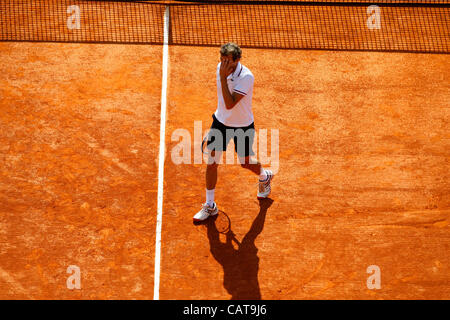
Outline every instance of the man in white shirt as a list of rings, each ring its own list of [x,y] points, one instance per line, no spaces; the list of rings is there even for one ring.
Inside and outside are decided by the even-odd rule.
[[[259,185],[257,195],[258,199],[263,199],[269,196],[271,189],[270,183],[274,175],[270,170],[265,170],[262,166],[254,157],[252,146],[255,132],[252,108],[252,100],[254,77],[250,70],[239,62],[243,51],[234,43],[226,43],[220,48],[221,60],[216,69],[218,102],[217,110],[213,115],[213,121],[207,139],[208,160],[206,172],[206,200],[201,209],[194,217],[194,222],[205,221],[208,217],[218,214],[218,209],[214,199],[214,195],[217,178],[217,169],[219,160],[222,156],[222,152],[226,150],[229,141],[233,138],[240,163],[242,167],[251,171],[259,176]]]

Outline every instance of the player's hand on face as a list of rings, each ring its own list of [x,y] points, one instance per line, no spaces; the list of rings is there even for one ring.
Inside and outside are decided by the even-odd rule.
[[[222,58],[221,60],[220,71],[220,76],[223,78],[227,78],[232,72],[233,68],[232,64],[229,59]]]

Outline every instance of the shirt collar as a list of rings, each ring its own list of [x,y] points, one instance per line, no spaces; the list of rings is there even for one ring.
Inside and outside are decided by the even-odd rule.
[[[233,79],[238,78],[242,70],[242,66],[240,62],[238,62],[237,66],[234,72],[227,77],[227,79]]]

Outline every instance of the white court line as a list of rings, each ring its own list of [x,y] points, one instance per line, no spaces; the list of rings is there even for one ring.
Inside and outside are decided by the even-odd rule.
[[[163,192],[165,149],[165,138],[166,116],[167,92],[168,66],[168,51],[169,29],[169,7],[167,6],[165,10],[164,19],[164,33],[163,56],[162,84],[161,99],[160,135],[159,156],[158,179],[157,208],[156,238],[155,249],[154,285],[154,300],[159,300],[160,276],[161,246],[162,213],[163,203]]]

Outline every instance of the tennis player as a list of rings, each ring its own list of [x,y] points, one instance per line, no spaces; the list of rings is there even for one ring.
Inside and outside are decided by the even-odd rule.
[[[218,102],[217,109],[213,115],[213,121],[207,137],[206,146],[208,154],[208,161],[206,171],[206,203],[202,204],[202,209],[194,217],[194,222],[204,221],[209,217],[218,214],[218,209],[214,200],[215,188],[217,180],[217,170],[223,151],[226,151],[228,144],[233,137],[235,147],[235,151],[238,155],[239,162],[242,167],[251,171],[259,176],[259,183],[257,195],[257,199],[263,199],[268,197],[271,191],[271,181],[274,176],[271,170],[265,170],[255,157],[252,148],[255,133],[254,120],[252,109],[252,100],[254,77],[250,70],[239,62],[243,51],[236,43],[228,43],[221,46],[220,52],[221,58],[216,70]]]

